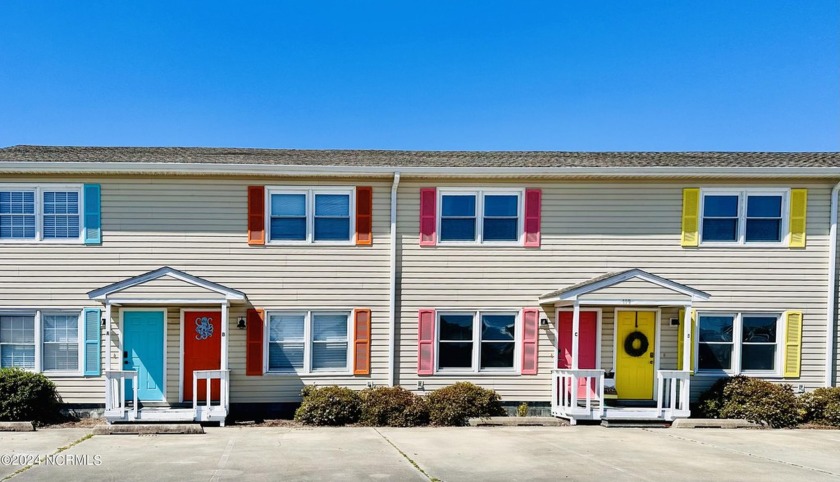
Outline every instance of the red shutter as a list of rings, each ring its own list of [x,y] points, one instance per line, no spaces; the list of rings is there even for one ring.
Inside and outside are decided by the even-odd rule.
[[[418,375],[432,375],[434,372],[434,354],[435,310],[425,309],[419,310],[418,329]]]
[[[521,319],[522,317],[523,334],[522,338],[523,346],[523,354],[521,371],[522,375],[536,375],[538,371],[538,345],[539,323],[539,308],[523,308]]]
[[[525,241],[524,246],[529,247],[540,247],[541,241],[541,189],[527,189],[525,193]]]
[[[372,245],[372,187],[356,187],[356,245]]]
[[[246,376],[259,376],[263,375],[263,346],[264,310],[260,309],[247,309],[247,321]]]
[[[420,188],[420,246],[434,246],[436,243],[436,188]]]
[[[248,186],[248,245],[265,245],[265,205],[264,186]]]
[[[353,371],[354,375],[370,375],[370,348],[371,326],[371,309],[356,309],[354,312],[354,364]]]

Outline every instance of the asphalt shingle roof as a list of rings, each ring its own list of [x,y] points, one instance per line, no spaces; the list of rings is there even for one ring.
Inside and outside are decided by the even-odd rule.
[[[19,145],[0,149],[0,162],[83,162],[102,163],[106,162],[159,163],[308,166],[400,167],[574,168],[691,167],[806,168],[840,167],[840,152],[576,152],[542,151],[397,151],[375,150],[313,150],[179,147],[84,147]]]

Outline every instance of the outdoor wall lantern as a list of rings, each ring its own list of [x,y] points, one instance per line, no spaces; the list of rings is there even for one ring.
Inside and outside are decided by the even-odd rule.
[[[244,317],[240,316],[237,323],[237,328],[243,330],[246,328],[246,321]]]

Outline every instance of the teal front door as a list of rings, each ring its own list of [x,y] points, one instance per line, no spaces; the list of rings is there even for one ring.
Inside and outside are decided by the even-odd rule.
[[[123,311],[123,370],[136,370],[138,374],[138,400],[145,401],[164,401],[164,311]],[[133,384],[129,379],[126,384],[125,396],[127,400],[133,400]]]

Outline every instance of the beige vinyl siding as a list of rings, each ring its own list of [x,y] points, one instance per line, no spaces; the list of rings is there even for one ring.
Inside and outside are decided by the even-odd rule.
[[[250,179],[167,177],[5,177],[3,182],[84,182],[101,184],[102,246],[5,244],[0,251],[0,307],[71,308],[102,307],[88,298],[87,292],[164,266],[168,266],[245,293],[253,307],[269,309],[372,309],[371,376],[244,377],[245,331],[236,329],[236,320],[245,314],[246,305],[231,305],[229,323],[232,402],[282,402],[298,400],[301,384],[339,384],[362,388],[369,380],[378,385],[387,384],[388,330],[390,180],[271,178]],[[285,186],[373,186],[373,244],[369,246],[344,245],[248,246],[246,227],[248,185]],[[167,400],[177,401],[178,389],[179,310],[183,306],[169,306],[167,328]],[[65,403],[104,403],[104,379],[56,379]],[[112,322],[112,346],[119,344],[118,313],[115,307]],[[194,289],[180,287],[169,295],[195,295]],[[114,366],[118,366],[118,348],[113,348]],[[146,292],[149,288],[139,287],[128,291]],[[147,285],[152,286],[170,283],[164,280]]]
[[[535,376],[475,376],[469,377],[417,376],[417,313],[420,308],[458,307],[479,309],[536,307],[540,295],[613,271],[638,268],[712,294],[711,300],[694,305],[701,310],[781,312],[790,309],[804,311],[802,377],[796,380],[775,379],[812,388],[822,385],[825,350],[825,323],[827,243],[830,183],[813,183],[678,181],[637,182],[631,181],[527,181],[513,182],[466,180],[458,182],[418,181],[405,179],[399,189],[400,286],[401,290],[398,364],[400,385],[414,390],[421,379],[427,391],[464,379],[498,390],[505,400],[549,401],[550,373],[554,358],[555,334],[550,330],[540,330],[539,373]],[[738,187],[747,186],[808,187],[807,245],[806,249],[736,247],[687,249],[680,246],[682,193],[684,187]],[[423,187],[509,187],[542,189],[542,248],[474,246],[420,247],[418,243],[419,221],[419,189]],[[676,327],[664,326],[677,312],[662,315],[662,368],[676,368]],[[601,360],[612,360],[612,307],[604,307],[604,336]],[[693,376],[693,392],[708,386],[706,380]],[[553,320],[553,312],[540,314]]]

